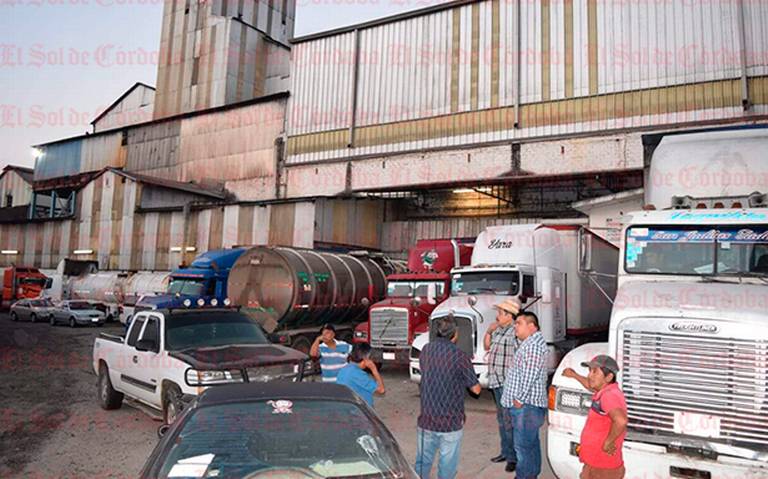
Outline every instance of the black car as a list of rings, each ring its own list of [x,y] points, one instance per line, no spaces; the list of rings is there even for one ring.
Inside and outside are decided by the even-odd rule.
[[[182,414],[165,432],[142,470],[141,478],[240,478],[257,479],[356,478],[417,479],[416,474],[406,460],[392,435],[370,407],[347,387],[335,384],[277,382],[229,385],[209,389],[192,401]]]

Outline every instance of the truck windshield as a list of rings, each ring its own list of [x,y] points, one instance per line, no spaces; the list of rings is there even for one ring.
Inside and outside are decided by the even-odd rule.
[[[33,286],[37,286],[41,288],[43,288],[44,287],[46,282],[46,278],[21,278],[19,281],[20,284]]]
[[[168,290],[168,294],[176,294],[194,296],[203,296],[205,293],[205,279],[174,278],[169,285]]]
[[[413,282],[403,281],[390,281],[388,284],[387,297],[394,298],[398,297],[411,298],[416,296],[421,297],[427,297],[430,289],[430,284],[434,284],[434,293],[437,298],[441,297],[444,293],[444,282],[424,281],[417,281]]]
[[[171,351],[178,351],[191,348],[211,347],[240,344],[270,344],[259,325],[247,316],[235,311],[212,311],[199,310],[171,314],[165,324],[167,349]]]
[[[519,293],[520,276],[518,271],[483,271],[482,272],[460,273],[453,274],[452,294],[478,294],[485,293],[501,295],[515,295]]]
[[[278,396],[255,402],[234,402],[199,408],[183,423],[177,437],[172,440],[169,452],[153,477],[204,477],[301,478],[385,478],[403,477],[408,467],[395,442],[357,405],[346,401],[297,399],[285,400]]]
[[[705,227],[695,226],[683,228],[676,226],[640,227],[629,227],[626,234],[625,268],[628,273],[691,275],[698,276],[711,275],[768,276],[768,228],[764,226],[729,226]]]

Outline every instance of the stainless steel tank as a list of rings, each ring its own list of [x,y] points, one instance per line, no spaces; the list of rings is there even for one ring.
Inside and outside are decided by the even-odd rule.
[[[143,295],[163,294],[167,289],[170,272],[146,272],[130,273],[113,271],[92,273],[71,278],[69,286],[72,299],[92,300],[112,304],[135,304],[135,299]]]
[[[230,271],[228,283],[228,295],[233,304],[241,306],[270,332],[281,330],[320,326],[325,323],[342,324],[365,319],[369,305],[385,297],[387,271],[369,256],[330,253],[281,247],[254,247],[241,255]]]

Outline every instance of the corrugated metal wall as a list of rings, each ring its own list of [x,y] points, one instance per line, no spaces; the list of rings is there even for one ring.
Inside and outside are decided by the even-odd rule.
[[[661,2],[600,2],[596,0],[557,0],[517,1],[486,0],[375,26],[300,42],[293,48],[292,95],[289,103],[288,138],[289,165],[344,157],[506,140],[723,119],[743,120],[768,111],[768,26],[768,2],[727,0],[712,2],[673,0]],[[745,49],[748,81],[742,83],[741,44]],[[519,99],[522,107],[516,112],[518,52],[520,58]],[[745,91],[753,106],[746,114],[741,107]],[[357,103],[353,113],[355,59],[357,63]],[[746,26],[742,34],[739,26],[742,15]],[[519,114],[519,129],[514,127]]]
[[[208,250],[239,245],[278,245],[311,248],[317,243],[331,243],[362,248],[378,248],[381,241],[381,221],[383,208],[380,203],[367,200],[335,200],[276,204],[215,206],[190,212],[188,218],[180,211],[144,211],[137,209],[148,186],[139,184],[118,174],[106,172],[89,183],[78,194],[76,219],[16,224],[0,224],[0,250],[19,250],[19,255],[0,255],[0,267],[14,263],[54,269],[62,258],[72,258],[98,260],[101,270],[167,270],[175,267],[184,260],[188,263],[198,254]],[[92,254],[73,255],[75,250],[93,250]]]
[[[275,199],[276,149],[275,140],[283,133],[285,98],[227,110],[160,122],[128,130],[126,171],[183,182],[194,181],[201,184],[226,188],[243,201]]]
[[[9,170],[0,176],[0,208],[9,206],[7,200],[8,194],[12,196],[12,206],[17,206],[30,204],[32,195],[32,188],[30,184],[25,181],[19,174],[12,170]]]
[[[34,177],[35,181],[71,176],[81,173],[98,171],[106,167],[123,168],[126,162],[126,153],[125,148],[122,144],[122,132],[86,136],[40,147],[42,154],[36,161]]]
[[[94,132],[104,131],[125,126],[151,121],[153,117],[153,111],[155,92],[153,89],[143,85],[139,85],[118,104],[113,106],[109,112],[93,124]]]
[[[288,48],[270,45],[263,39],[266,35],[285,45],[293,33],[294,15],[294,3],[257,0],[217,0],[210,2],[183,2],[179,0],[165,0],[161,36],[154,115],[156,119],[187,112],[206,109],[285,90],[288,82],[274,81],[288,74]]]

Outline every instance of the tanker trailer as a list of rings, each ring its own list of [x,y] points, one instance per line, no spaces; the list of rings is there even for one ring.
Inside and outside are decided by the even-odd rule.
[[[366,319],[369,305],[384,298],[386,290],[386,277],[395,266],[383,256],[364,253],[341,254],[283,247],[254,247],[243,253],[235,263],[230,272],[228,282],[228,295],[233,304],[241,307],[242,311],[256,319],[275,341],[307,353],[323,324],[330,323],[335,325],[340,339],[350,342],[356,325]]]

